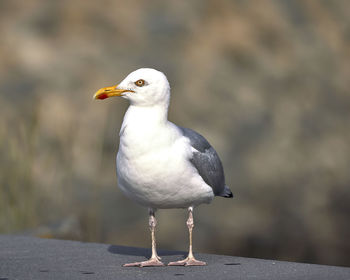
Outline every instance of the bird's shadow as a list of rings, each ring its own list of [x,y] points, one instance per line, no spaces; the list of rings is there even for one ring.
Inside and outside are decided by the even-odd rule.
[[[116,245],[110,245],[108,248],[108,252],[112,253],[113,254],[125,255],[134,256],[143,256],[147,258],[151,257],[151,249],[140,248],[124,246]],[[158,255],[161,256],[169,256],[180,255],[187,256],[187,252],[181,251],[180,251],[179,251],[157,250]]]

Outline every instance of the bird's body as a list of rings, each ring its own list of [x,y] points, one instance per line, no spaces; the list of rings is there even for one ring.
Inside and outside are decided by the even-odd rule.
[[[125,115],[120,132],[120,142],[117,157],[117,174],[119,187],[129,198],[150,209],[150,226],[152,234],[152,258],[146,262],[127,264],[140,266],[163,265],[156,254],[154,232],[156,221],[154,215],[156,209],[177,208],[189,208],[189,217],[187,223],[190,233],[190,248],[189,257],[182,261],[170,263],[169,265],[202,265],[206,263],[195,260],[192,254],[192,235],[193,221],[192,212],[194,207],[204,203],[210,203],[215,196],[232,197],[230,189],[226,186],[223,168],[217,153],[205,138],[193,130],[178,126],[168,121],[167,117],[170,98],[170,88],[167,79],[163,73],[153,69],[144,68],[135,71],[128,75],[119,85],[100,89],[95,95],[95,99],[103,99],[113,96],[122,96],[130,101],[130,105]]]
[[[193,151],[189,139],[185,137],[177,126],[166,120],[160,120],[158,115],[151,109],[147,107],[139,107],[130,106],[125,116],[120,135],[120,143],[117,158],[117,166],[118,184],[122,191],[130,198],[147,207],[156,208],[187,208],[191,206],[196,206],[202,203],[209,203],[214,197],[213,189],[206,184],[190,161],[193,156]]]

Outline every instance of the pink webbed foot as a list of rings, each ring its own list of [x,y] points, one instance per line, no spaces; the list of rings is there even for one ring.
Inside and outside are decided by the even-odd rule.
[[[193,256],[192,258],[187,257],[186,259],[174,262],[172,262],[168,263],[168,266],[205,266],[206,264],[206,262],[196,260]]]
[[[152,258],[146,261],[130,263],[124,264],[123,267],[145,267],[160,266],[164,266],[164,263],[162,262],[157,258]]]

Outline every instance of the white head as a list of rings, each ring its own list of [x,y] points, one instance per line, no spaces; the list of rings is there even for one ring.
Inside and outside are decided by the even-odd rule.
[[[98,90],[94,96],[95,99],[103,99],[114,96],[120,96],[129,100],[132,105],[141,106],[146,106],[163,105],[168,106],[170,98],[170,87],[167,79],[165,75],[161,72],[154,69],[148,68],[141,68],[131,73],[122,81],[117,85],[110,87],[100,88],[102,89]]]

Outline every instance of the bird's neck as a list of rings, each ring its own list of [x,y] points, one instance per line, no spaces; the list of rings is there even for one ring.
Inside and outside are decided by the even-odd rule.
[[[168,106],[164,105],[144,106],[137,106],[131,104],[128,109],[124,117],[124,118],[120,133],[122,136],[122,132],[127,128],[142,132],[146,130],[150,132],[154,129],[158,129],[166,125],[167,121],[168,111]]]

